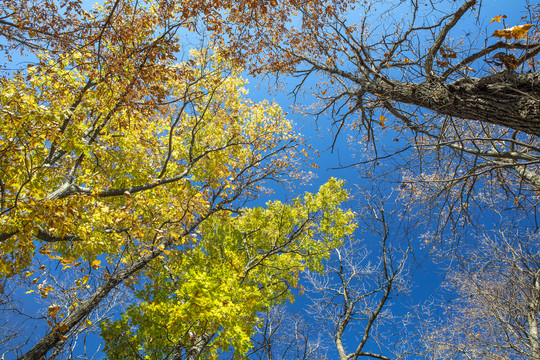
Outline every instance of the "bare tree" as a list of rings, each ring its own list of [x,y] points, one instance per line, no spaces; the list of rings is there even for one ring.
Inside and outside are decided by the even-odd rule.
[[[429,331],[424,334],[425,345],[428,350],[428,357],[434,359],[526,359],[535,360],[540,359],[539,321],[540,317],[540,254],[538,246],[538,235],[525,233],[509,233],[501,232],[483,237],[476,248],[465,252],[466,258],[449,271],[446,288],[451,299],[440,304],[445,314],[439,320],[432,323]]]
[[[371,130],[379,116],[373,113],[374,108],[384,108],[391,112],[401,112],[401,106],[406,104],[430,110],[440,115],[480,121],[484,123],[505,126],[532,135],[540,135],[537,83],[538,75],[530,61],[540,52],[540,46],[533,38],[527,39],[524,31],[497,33],[490,39],[475,32],[474,24],[466,23],[470,31],[462,43],[460,38],[452,38],[452,33],[471,11],[482,7],[478,0],[455,2],[414,0],[403,2],[362,1],[340,2],[284,2],[276,7],[269,16],[258,19],[258,29],[263,27],[266,32],[248,33],[271,51],[259,56],[268,70],[290,72],[302,78],[302,87],[306,77],[316,73],[324,74],[332,84],[320,87],[319,94],[328,106],[343,116],[340,121],[357,112],[361,112],[360,124]],[[422,127],[422,121],[417,122],[413,119],[404,120],[403,126]],[[298,14],[301,24],[286,22]],[[510,69],[502,58],[512,58]],[[280,15],[272,30],[270,22]],[[496,41],[505,36],[508,41]]]
[[[272,308],[261,316],[263,321],[256,334],[252,337],[253,349],[246,355],[249,359],[272,360],[298,359],[307,360],[311,359],[316,360],[327,359],[326,354],[328,346],[322,338],[323,335],[316,323],[313,323],[307,315],[291,311],[288,305],[280,305]]]
[[[396,229],[391,228],[395,213],[384,209],[384,201],[378,200],[363,192],[362,200],[366,209],[359,214],[359,223],[364,225],[361,234],[366,237],[355,240],[351,239],[333,253],[321,274],[310,272],[305,276],[308,283],[306,290],[312,304],[309,311],[325,333],[334,343],[340,360],[355,359],[366,357],[386,360],[403,355],[403,348],[399,348],[401,344],[393,343],[392,337],[385,333],[393,324],[402,322],[392,314],[392,305],[398,295],[408,291],[407,261],[410,250],[406,240],[398,238]]]
[[[258,18],[251,31],[242,28],[232,40],[231,51],[239,50],[245,58],[256,57],[255,70],[291,75],[297,79],[293,96],[309,91],[318,99],[318,103],[302,108],[304,112],[326,121],[330,118],[335,130],[335,141],[342,141],[338,135],[350,129],[359,133],[362,154],[366,151],[365,142],[371,143],[374,147],[365,162],[387,162],[391,154],[400,153],[406,159],[399,165],[402,169],[403,194],[418,202],[443,204],[445,213],[440,222],[442,228],[449,224],[469,221],[474,205],[479,208],[500,195],[529,211],[537,205],[536,191],[540,185],[539,146],[540,122],[537,59],[540,48],[535,30],[538,23],[538,7],[523,2],[524,19],[513,19],[507,24],[502,16],[490,23],[482,11],[482,3],[475,0],[459,1],[320,1],[298,2],[281,1]],[[246,48],[265,49],[247,54]],[[391,147],[392,138],[400,145]]]

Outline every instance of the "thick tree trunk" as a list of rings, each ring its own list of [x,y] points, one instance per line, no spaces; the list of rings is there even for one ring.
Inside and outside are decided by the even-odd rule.
[[[418,83],[405,83],[394,81],[360,82],[363,91],[379,96],[383,99],[415,105],[432,110],[440,114],[466,119],[475,120],[491,124],[504,126],[533,135],[540,136],[540,72],[520,74],[509,71],[502,72],[482,78],[464,78],[451,84],[435,80]]]

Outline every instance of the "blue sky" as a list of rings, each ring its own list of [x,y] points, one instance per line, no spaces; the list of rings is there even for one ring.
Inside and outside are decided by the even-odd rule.
[[[354,209],[362,206],[362,200],[355,189],[355,185],[370,186],[356,168],[345,166],[358,162],[361,157],[362,144],[352,147],[348,145],[348,139],[356,134],[347,129],[340,134],[333,152],[329,148],[333,141],[334,131],[329,121],[322,116],[316,124],[312,117],[303,117],[291,110],[292,99],[289,94],[298,80],[291,78],[284,78],[280,80],[286,84],[285,89],[269,94],[266,87],[266,83],[258,84],[256,79],[250,78],[250,96],[255,100],[272,98],[286,110],[297,125],[297,129],[306,137],[307,143],[317,149],[320,156],[313,159],[319,165],[319,169],[311,169],[318,177],[304,186],[296,189],[297,193],[314,190],[330,176],[344,179],[356,198],[348,204]],[[409,234],[415,252],[410,257],[409,267],[411,283],[411,291],[407,294],[401,294],[395,301],[394,311],[401,316],[412,311],[417,306],[439,299],[442,295],[438,293],[445,271],[453,265],[448,262],[434,263],[430,254],[430,249],[419,246],[421,234],[427,228],[420,228]],[[494,31],[506,27],[524,24],[525,9],[527,1],[484,0],[474,13],[466,15],[449,36],[455,39],[466,38],[472,34],[493,42],[498,40],[490,37]],[[482,225],[485,230],[493,229],[499,226],[505,226],[499,215],[489,213],[483,215]],[[308,302],[306,298],[300,296],[295,303],[289,306],[291,311],[303,313]],[[386,133],[380,140],[384,146],[403,148],[406,144],[402,141],[399,145],[392,141],[394,134]],[[308,105],[314,100],[308,93],[296,100],[303,105]],[[375,237],[370,238],[363,237],[368,247],[374,247],[379,240]],[[277,190],[275,196],[285,199],[291,196],[288,192]],[[502,23],[495,22],[491,23],[492,17],[506,15]],[[386,186],[388,193],[398,185],[389,182]],[[351,331],[348,339],[353,345],[355,334]],[[306,87],[315,86],[316,81],[314,77]],[[335,169],[340,165],[346,167],[342,169]],[[337,355],[332,350],[329,354]],[[375,347],[369,350],[377,351]],[[456,7],[462,3],[458,1]]]

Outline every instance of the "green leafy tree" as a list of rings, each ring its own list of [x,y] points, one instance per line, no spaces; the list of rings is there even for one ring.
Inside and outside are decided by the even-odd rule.
[[[217,358],[221,352],[233,350],[239,357],[251,347],[250,339],[259,323],[258,314],[288,299],[293,300],[289,289],[298,287],[299,273],[307,270],[320,271],[323,259],[328,257],[330,250],[340,245],[342,238],[354,230],[354,226],[350,224],[352,214],[339,211],[337,207],[348,196],[337,181],[331,179],[316,195],[308,194],[303,198],[298,198],[289,205],[278,202],[268,203],[266,207],[243,210],[239,216],[216,216],[201,225],[199,246],[189,251],[171,251],[167,256],[167,261],[157,262],[146,272],[152,281],[136,294],[142,300],[129,308],[121,320],[102,323],[103,336],[107,343],[106,354],[113,359],[148,357],[154,359],[197,359],[202,352],[205,358]]]

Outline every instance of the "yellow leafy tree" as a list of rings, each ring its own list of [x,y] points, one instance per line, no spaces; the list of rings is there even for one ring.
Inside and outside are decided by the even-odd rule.
[[[15,301],[29,302],[39,300],[44,305],[29,315],[46,318],[35,326],[43,330],[23,347],[3,350],[26,360],[52,356],[101,319],[95,312],[103,301],[120,288],[146,299],[155,295],[149,290],[163,278],[164,263],[182,285],[174,295],[186,303],[177,302],[179,322],[197,306],[209,308],[199,315],[201,322],[214,315],[218,321],[209,325],[208,332],[227,326],[225,338],[214,343],[221,347],[239,326],[246,333],[233,345],[245,350],[249,345],[244,341],[256,319],[254,314],[285,295],[272,289],[262,290],[257,286],[268,282],[257,268],[272,260],[282,283],[294,284],[294,275],[305,266],[315,266],[316,260],[350,231],[351,215],[334,207],[346,198],[335,181],[317,204],[304,205],[305,213],[289,214],[289,223],[278,229],[295,241],[304,239],[298,247],[268,248],[266,233],[253,230],[251,251],[258,256],[251,258],[233,243],[223,243],[224,252],[215,252],[207,242],[223,229],[243,229],[250,221],[279,220],[283,210],[276,204],[265,210],[244,210],[246,202],[259,197],[268,181],[282,182],[301,178],[296,150],[302,142],[278,105],[268,102],[255,103],[247,99],[240,67],[229,61],[223,52],[207,47],[182,55],[177,29],[190,26],[192,16],[172,11],[165,2],[137,4],[126,1],[106,2],[90,11],[84,11],[76,0],[64,9],[66,16],[57,16],[60,10],[49,3],[40,8],[28,3],[22,8],[10,1],[1,10],[9,13],[13,22],[2,27],[12,45],[33,53],[29,66],[1,77],[0,110],[0,296],[22,313]],[[224,301],[233,304],[237,318],[218,317],[216,307]],[[174,330],[177,344],[187,344],[182,327]],[[197,303],[197,287],[206,287],[202,298],[211,304]],[[244,309],[247,299],[255,299],[252,307]],[[241,312],[246,309],[249,319],[244,324]],[[147,305],[158,315],[163,308]],[[126,320],[136,311],[134,306],[126,315]],[[10,329],[17,335],[15,322]],[[24,34],[29,41],[19,42]],[[237,265],[226,268],[227,261]],[[218,282],[226,277],[231,283]],[[222,268],[210,266],[222,262]]]
[[[294,200],[291,205],[270,201],[264,208],[243,209],[238,216],[223,215],[211,218],[201,226],[199,246],[186,252],[172,250],[164,260],[155,263],[147,272],[151,280],[137,295],[141,301],[129,308],[120,320],[102,322],[101,327],[106,344],[105,350],[109,358],[155,358],[196,359],[201,353],[206,358],[219,358],[220,352],[233,350],[240,357],[251,347],[250,339],[258,322],[257,313],[266,310],[271,306],[292,298],[289,291],[291,287],[298,287],[298,273],[307,269],[320,270],[322,260],[328,257],[330,250],[340,245],[343,237],[351,234],[355,228],[352,222],[353,213],[339,210],[339,204],[347,199],[347,192],[342,189],[342,183],[331,178],[328,183],[322,186],[317,194],[307,194]]]
[[[223,207],[247,191],[257,192],[259,180],[281,175],[295,163],[289,160],[286,153],[297,141],[289,122],[283,118],[278,106],[267,103],[255,104],[242,98],[244,82],[219,55],[210,55],[205,52],[195,52],[189,63],[163,68],[163,76],[169,78],[167,82],[155,85],[168,95],[161,104],[141,90],[129,92],[118,83],[118,88],[92,83],[80,71],[68,70],[70,58],[61,63],[43,60],[47,64],[3,80],[1,100],[2,104],[2,235],[0,273],[7,277],[30,265],[36,250],[43,252],[53,251],[63,258],[80,258],[91,263],[101,254],[115,254],[125,247],[125,232],[130,234],[130,248],[140,252],[142,247],[149,251],[163,242],[165,232],[169,238],[167,245],[173,241],[187,241],[185,227],[200,218],[209,216],[216,206]],[[272,156],[273,163],[270,167],[263,161]],[[46,245],[39,245],[33,241],[37,237]]]

